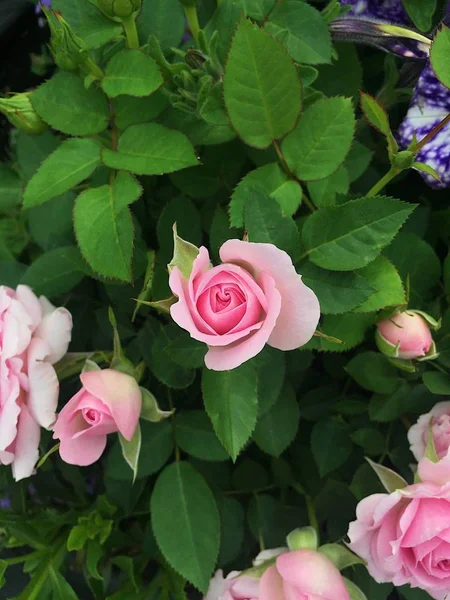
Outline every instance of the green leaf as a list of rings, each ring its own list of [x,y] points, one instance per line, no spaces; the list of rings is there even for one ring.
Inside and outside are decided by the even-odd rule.
[[[28,208],[39,205],[66,192],[91,175],[100,163],[100,146],[97,142],[87,139],[68,139],[61,144],[42,164],[30,180],[24,192],[24,207]]]
[[[50,563],[49,570],[49,575],[53,593],[52,600],[78,600],[78,596],[70,585],[59,571]]]
[[[69,535],[67,539],[67,549],[69,552],[82,550],[87,542],[89,535],[88,526],[84,524],[81,525],[79,524],[74,526],[71,530]]]
[[[168,173],[189,167],[197,165],[198,161],[193,147],[187,138],[181,132],[165,128],[161,124],[139,124],[128,127],[119,139],[117,152],[105,148],[102,153],[103,162],[111,168],[127,170],[140,175],[154,175]]]
[[[311,435],[311,449],[321,477],[324,477],[344,464],[352,450],[352,444],[346,424],[332,420],[323,420],[314,425]]]
[[[155,92],[163,83],[163,79],[158,66],[154,59],[138,50],[127,49],[123,49],[112,57],[105,70],[105,75],[101,83],[103,90],[111,99],[123,94],[137,97],[148,96]]]
[[[437,395],[442,395],[446,396],[450,395],[450,376],[444,373],[432,371],[428,371],[423,373],[423,381],[431,393]]]
[[[129,441],[123,437],[119,432],[118,436],[122,450],[123,457],[131,469],[133,473],[133,483],[137,476],[138,470],[138,464],[141,448],[142,440],[141,435],[141,431],[140,427],[138,422],[138,424],[131,440]]]
[[[383,435],[379,430],[372,427],[363,427],[352,433],[351,438],[355,444],[361,446],[364,450],[365,454],[370,455],[379,456],[383,453],[385,446],[385,441]]]
[[[112,100],[112,105],[114,109],[115,119],[115,124],[119,129],[124,130],[131,125],[146,123],[155,120],[167,106],[168,102],[166,97],[161,91],[157,91],[149,97],[140,98],[131,96],[118,96]]]
[[[374,462],[368,458],[365,458],[377,475],[381,483],[388,493],[392,493],[399,489],[402,489],[408,485],[408,484],[402,477],[392,470],[380,464]]]
[[[195,369],[182,367],[177,363],[171,357],[165,350],[174,339],[178,337],[179,329],[174,323],[160,328],[156,336],[151,340],[145,340],[145,344],[148,349],[144,353],[144,358],[148,364],[154,376],[167,386],[176,389],[182,389],[191,385],[195,377]]]
[[[49,131],[37,136],[28,135],[17,130],[16,147],[18,166],[25,180],[28,181],[37,170],[41,164],[59,145],[59,141],[57,137]]]
[[[373,315],[369,314],[361,314],[347,313],[349,314],[338,315],[330,314],[325,316],[323,320],[321,330],[326,336],[330,336],[338,340],[342,343],[338,343],[322,338],[316,338],[320,349],[331,352],[345,352],[361,343],[363,341],[366,331],[373,323]]]
[[[262,187],[253,185],[246,188],[245,214],[245,224],[248,234],[248,239],[252,242],[271,243],[295,257],[298,253],[300,248],[300,239],[298,230],[296,225],[292,218],[282,214],[279,204],[272,198],[268,194]]]
[[[436,0],[430,0],[424,3],[420,0],[402,0],[403,5],[408,15],[416,27],[421,31],[425,32],[431,29],[433,22],[433,16],[436,10]]]
[[[282,137],[294,128],[301,109],[301,83],[294,65],[280,44],[268,34],[246,19],[240,21],[230,49],[224,77],[224,92],[225,104],[233,126],[237,132],[248,145],[258,148],[267,148],[274,140]]]
[[[139,198],[142,192],[141,186],[129,173],[120,172],[111,184],[86,190],[79,195],[76,201],[74,212],[74,224],[77,240],[83,255],[93,270],[107,277],[112,277],[126,281],[132,281],[131,263],[132,259],[134,231],[132,218],[128,206]]]
[[[0,213],[8,210],[20,204],[22,196],[22,188],[20,179],[15,172],[6,165],[7,164],[0,163]]]
[[[175,434],[177,443],[183,451],[196,458],[208,461],[222,461],[228,459],[228,454],[219,441],[215,434],[210,421],[205,413],[199,410],[185,411],[176,415],[175,420]]]
[[[268,32],[285,45],[290,55],[296,62],[304,64],[312,64],[327,63],[331,61],[332,44],[327,22],[319,11],[306,3],[289,0],[276,5],[265,25]]]
[[[221,523],[221,540],[218,564],[224,565],[234,560],[239,556],[244,540],[244,534],[245,530],[244,526],[245,520],[245,516],[244,511],[240,502],[232,497],[224,496],[218,499],[218,506]]]
[[[198,368],[204,366],[204,360],[207,350],[206,344],[193,339],[188,333],[179,329],[178,336],[173,339],[164,350],[170,357],[173,361],[183,367],[190,368]]]
[[[351,272],[340,273],[326,270],[320,268],[308,261],[303,261],[298,267],[298,271],[302,276],[303,282],[315,292],[319,300],[322,314],[340,314],[349,312],[362,304],[371,297],[375,292],[375,288],[372,283],[355,273]]]
[[[450,50],[450,28],[444,25],[443,25],[441,29],[435,36],[431,49],[431,64],[436,75],[443,85],[450,89],[450,66],[449,62]]]
[[[86,553],[86,567],[90,576],[99,581],[103,581],[103,577],[98,570],[98,565],[100,561],[104,556],[103,548],[101,544],[96,540],[89,540],[87,544]]]
[[[248,173],[239,183],[232,194],[229,206],[230,223],[233,227],[242,228],[244,225],[244,214],[247,195],[248,191],[248,187],[254,185],[263,187],[268,194],[278,202],[283,213],[290,216],[296,212],[301,202],[302,196],[302,190],[297,181],[289,180],[287,175],[277,163],[270,163]]]
[[[88,48],[96,48],[103,45],[111,39],[119,36],[122,32],[122,28],[120,24],[109,19],[102,14],[94,4],[85,0],[54,0],[52,3],[52,9],[61,12],[72,28],[74,29],[75,33],[84,39]]]
[[[405,292],[402,281],[398,272],[392,263],[383,256],[379,256],[374,261],[364,268],[355,273],[356,276],[363,279],[368,285],[372,286],[375,291],[366,301],[358,305],[354,312],[374,312],[383,308],[393,306],[399,306],[406,303],[406,299]]]
[[[299,179],[309,181],[323,179],[334,173],[343,162],[351,147],[355,125],[355,119],[351,99],[337,97],[319,100],[305,110],[295,130],[287,136],[282,145],[283,153],[290,169],[296,174]]]
[[[412,389],[405,381],[399,378],[396,383],[392,377],[389,381],[383,381],[380,386],[387,389],[390,385],[396,391],[378,393],[374,394],[371,399],[369,405],[369,416],[371,421],[384,422],[396,421],[406,412],[409,410],[409,404],[411,400]],[[377,373],[378,377],[382,378],[382,373]],[[374,388],[377,382],[372,381]]]
[[[141,450],[138,463],[137,476],[138,480],[146,478],[161,470],[173,452],[173,432],[171,424],[167,421],[162,421],[158,423],[151,423],[147,421],[141,421],[140,426],[141,428],[142,440]],[[106,471],[106,477],[122,482],[127,481],[131,483],[133,474],[123,457],[121,447],[118,441],[113,447],[108,456],[108,461]]]
[[[142,8],[137,20],[137,26],[140,39],[146,42],[151,35],[155,36],[158,40],[163,51],[168,51],[173,47],[178,47],[181,41],[185,28],[185,18],[182,5],[176,0],[144,0]]]
[[[219,206],[217,206],[212,220],[209,234],[210,240],[210,247],[214,258],[219,255],[219,249],[227,240],[239,238],[239,230],[229,226],[229,220],[224,210]]]
[[[360,92],[360,100],[361,108],[369,124],[385,136],[387,141],[389,153],[391,157],[398,151],[398,145],[392,133],[387,112],[378,100],[365,92]]]
[[[253,436],[254,440],[261,450],[272,456],[279,457],[293,441],[297,433],[300,416],[295,391],[290,385],[285,384],[275,404],[264,415],[259,417]]]
[[[108,125],[109,119],[108,100],[102,91],[93,86],[86,90],[82,78],[64,71],[60,71],[34,91],[31,97],[32,105],[41,118],[53,128],[66,134],[78,136],[92,135],[104,131]]]
[[[349,175],[349,179],[350,183],[357,181],[364,173],[370,164],[373,157],[373,152],[359,142],[355,141],[344,163]]]
[[[332,206],[336,204],[336,194],[347,195],[350,185],[348,172],[345,166],[341,165],[332,175],[324,179],[309,182],[307,186],[312,200],[315,206],[319,207],[328,206]]]
[[[423,300],[432,288],[439,280],[441,273],[441,266],[440,261],[432,247],[425,241],[414,234],[399,233],[384,253],[396,267],[405,285],[409,281],[409,292],[410,304],[416,308],[418,308],[423,304]]]
[[[74,240],[73,231],[72,215],[75,196],[70,190],[64,194],[46,202],[44,204],[31,208],[28,213],[28,221],[30,233],[34,241],[45,251],[51,250],[58,247],[72,244]]]
[[[250,363],[246,363],[231,371],[218,371],[203,370],[202,385],[203,398],[206,411],[212,422],[215,432],[231,457],[235,460],[245,444],[249,439],[256,425],[258,409],[257,388],[257,378],[256,371]]]
[[[377,197],[356,199],[337,207],[327,207],[317,211],[308,218],[302,232],[304,242],[310,261],[323,268],[339,271],[348,271],[361,268],[373,261],[380,253],[382,249],[390,243],[415,206],[387,197]]]
[[[41,255],[30,265],[22,278],[21,283],[30,286],[37,295],[44,295],[51,298],[68,292],[74,288],[83,278],[87,272],[87,268],[77,248],[73,247],[64,247],[55,249]]]
[[[136,579],[134,565],[134,558],[127,556],[116,556],[110,561],[119,567],[123,571],[126,576],[126,578],[132,585],[136,594],[139,592],[139,587]]]
[[[214,569],[219,550],[220,532],[220,521],[217,507],[212,492],[202,477],[189,463],[181,461],[166,467],[157,479],[151,498],[151,515],[153,531],[159,547],[168,563],[203,593],[207,592],[210,577]]]
[[[13,260],[0,260],[0,269],[2,285],[5,285],[12,288],[16,288],[19,284],[23,276],[27,269],[27,266]]]
[[[386,394],[393,394],[398,389],[402,382],[397,369],[390,364],[382,354],[374,352],[362,352],[350,360],[347,365],[346,370],[361,387],[370,391]]]
[[[285,378],[286,369],[285,356],[283,352],[266,345],[265,347],[252,361],[256,368],[257,372],[257,380],[258,414],[260,418],[268,412],[278,399],[282,389]]]

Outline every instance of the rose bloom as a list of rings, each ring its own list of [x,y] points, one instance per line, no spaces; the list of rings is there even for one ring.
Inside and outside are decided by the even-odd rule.
[[[350,600],[350,596],[343,579],[338,569],[327,557],[320,553],[312,550],[294,550],[280,555],[276,560],[276,564],[265,571],[261,579],[259,600]]]
[[[422,357],[426,355],[432,346],[433,340],[428,324],[422,316],[414,312],[405,311],[396,314],[389,318],[382,321],[377,324],[377,334],[383,341],[387,342],[393,346],[398,346],[398,352],[397,357],[403,359],[413,359]]]
[[[223,576],[223,570],[218,570],[210,583],[207,595],[203,600],[259,600],[259,587],[260,579],[241,574],[237,571],[231,571],[225,579]]]
[[[430,412],[420,416],[416,424],[411,427],[408,432],[408,439],[410,444],[410,448],[416,459],[418,461],[424,457],[428,439],[430,424],[437,456],[442,459],[447,453],[450,447],[450,401],[437,403]]]
[[[138,384],[134,378],[121,372],[111,369],[99,370],[81,373],[80,378],[83,387],[64,407],[59,414],[54,427],[54,439],[60,439],[60,456],[66,463],[82,466],[87,466],[97,461],[104,451],[107,443],[107,435],[119,431],[128,442],[132,439],[140,416],[142,399],[141,392]]]
[[[425,457],[419,462],[418,470],[422,483],[411,485],[390,494],[374,494],[361,501],[357,508],[357,520],[350,524],[348,535],[350,539],[349,547],[366,561],[369,572],[377,582],[391,582],[397,587],[405,584],[423,589],[435,600],[446,600],[450,591],[450,461],[447,457],[435,464]]]
[[[11,465],[14,478],[18,481],[32,474],[39,455],[40,427],[50,428],[55,420],[59,390],[59,384],[53,365],[65,355],[71,338],[72,318],[68,310],[64,308],[55,308],[43,295],[38,299],[29,287],[20,284],[16,290],[0,285],[0,464]]]
[[[271,244],[245,242],[236,239],[225,241],[220,250],[221,265],[212,268],[207,249],[201,246],[189,279],[185,278],[177,267],[172,270],[169,282],[172,291],[179,299],[171,308],[171,316],[178,325],[188,331],[192,338],[206,343],[210,348],[205,358],[205,365],[212,370],[229,370],[237,367],[258,354],[266,344],[281,350],[292,350],[306,344],[314,333],[320,317],[319,302],[314,292],[305,285],[296,271],[288,254]]]

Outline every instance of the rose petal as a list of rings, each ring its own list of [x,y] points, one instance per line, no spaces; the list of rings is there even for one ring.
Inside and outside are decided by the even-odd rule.
[[[325,555],[309,550],[298,550],[292,552],[286,553],[278,557],[276,563],[277,569],[283,580],[296,588],[308,597],[308,594],[316,594],[324,600],[350,600],[349,594],[339,571],[331,561]]]
[[[51,427],[55,421],[58,401],[59,389],[59,382],[54,368],[50,363],[46,362],[50,351],[47,342],[39,338],[33,338],[28,349],[28,372],[29,382],[28,405],[31,414],[38,424],[47,429]]]
[[[56,309],[45,297],[41,297],[40,301],[43,311],[44,316],[34,335],[46,341],[49,348],[48,362],[54,364],[63,358],[67,351],[71,339],[73,322],[71,313],[66,309],[62,307]]]
[[[41,306],[38,299],[34,293],[31,288],[25,285],[19,285],[16,290],[16,297],[19,302],[24,306],[28,314],[32,321],[32,330],[34,331],[38,326],[41,321],[42,317],[42,311]]]
[[[205,363],[206,367],[212,370],[221,371],[234,369],[255,356],[263,349],[269,338],[272,332],[280,312],[281,302],[281,297],[275,286],[275,282],[271,276],[265,273],[260,273],[260,283],[267,300],[268,310],[264,321],[260,329],[256,331],[239,341],[224,347],[210,347],[208,352],[205,357]]]
[[[315,293],[302,282],[300,275],[298,275],[288,254],[271,244],[251,243],[233,239],[225,242],[220,249],[221,260],[242,265],[255,274],[257,281],[259,273],[264,271],[272,276],[276,284],[276,288],[281,296],[281,309],[268,343],[272,346],[281,350],[292,350],[302,346],[310,340],[316,329],[320,316],[320,306]]]
[[[283,588],[283,581],[275,566],[271,566],[263,574],[260,581],[260,593],[259,600],[285,600]]]
[[[141,411],[142,397],[139,386],[134,378],[121,372],[110,369],[106,369],[99,371],[93,371],[82,373],[80,378],[83,385],[89,393],[98,398],[108,407],[114,420],[117,425],[118,429],[125,438],[130,441],[135,431]]]
[[[22,406],[18,423],[17,435],[14,444],[14,459],[12,463],[12,471],[15,481],[19,481],[32,475],[35,466],[38,460],[39,456],[40,427],[32,417],[26,406]]]

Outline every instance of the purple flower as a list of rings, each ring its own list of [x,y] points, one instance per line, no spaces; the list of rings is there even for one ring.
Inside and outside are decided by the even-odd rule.
[[[418,141],[422,140],[426,135],[450,113],[450,90],[445,87],[438,81],[430,64],[428,63],[421,75],[414,91],[413,97],[407,114],[399,129],[398,138],[401,147],[405,148],[412,141],[414,133]],[[450,125],[446,125],[418,154],[416,160],[427,164],[437,171],[441,179],[440,183],[428,174],[421,172],[422,176],[430,187],[439,188],[445,188],[450,186]]]
[[[348,14],[355,16],[373,18],[385,21],[398,23],[399,24],[407,24],[410,22],[406,13],[400,0],[341,0],[341,4],[348,5],[353,7]]]
[[[7,497],[3,497],[5,498],[0,498],[0,509],[4,509],[6,510],[10,508],[11,506],[11,502],[9,498]]]
[[[41,4],[47,7],[47,8],[51,8],[51,6],[52,0],[40,0],[36,5],[35,10],[37,15],[38,14],[41,12]]]

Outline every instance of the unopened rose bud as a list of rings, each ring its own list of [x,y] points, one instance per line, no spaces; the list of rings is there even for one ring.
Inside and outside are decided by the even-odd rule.
[[[421,359],[435,353],[435,349],[429,323],[422,315],[415,311],[406,310],[408,311],[398,312],[391,317],[382,321],[377,324],[376,342],[381,352],[392,358],[398,358],[406,360],[415,359]]]
[[[13,125],[18,129],[28,134],[35,135],[39,135],[45,131],[48,127],[35,111],[30,100],[30,93],[19,93],[6,98],[0,98],[0,112],[4,114],[9,121]]]
[[[117,18],[121,19],[129,17],[135,12],[137,12],[141,7],[142,0],[98,0],[98,5],[101,10],[108,16],[113,18]]]
[[[50,30],[51,37],[49,46],[54,58],[56,64],[60,69],[70,71],[76,70],[79,66],[85,63],[89,59],[87,48],[83,40],[76,35],[70,26],[60,13],[50,10],[43,6],[42,9],[47,19]]]

